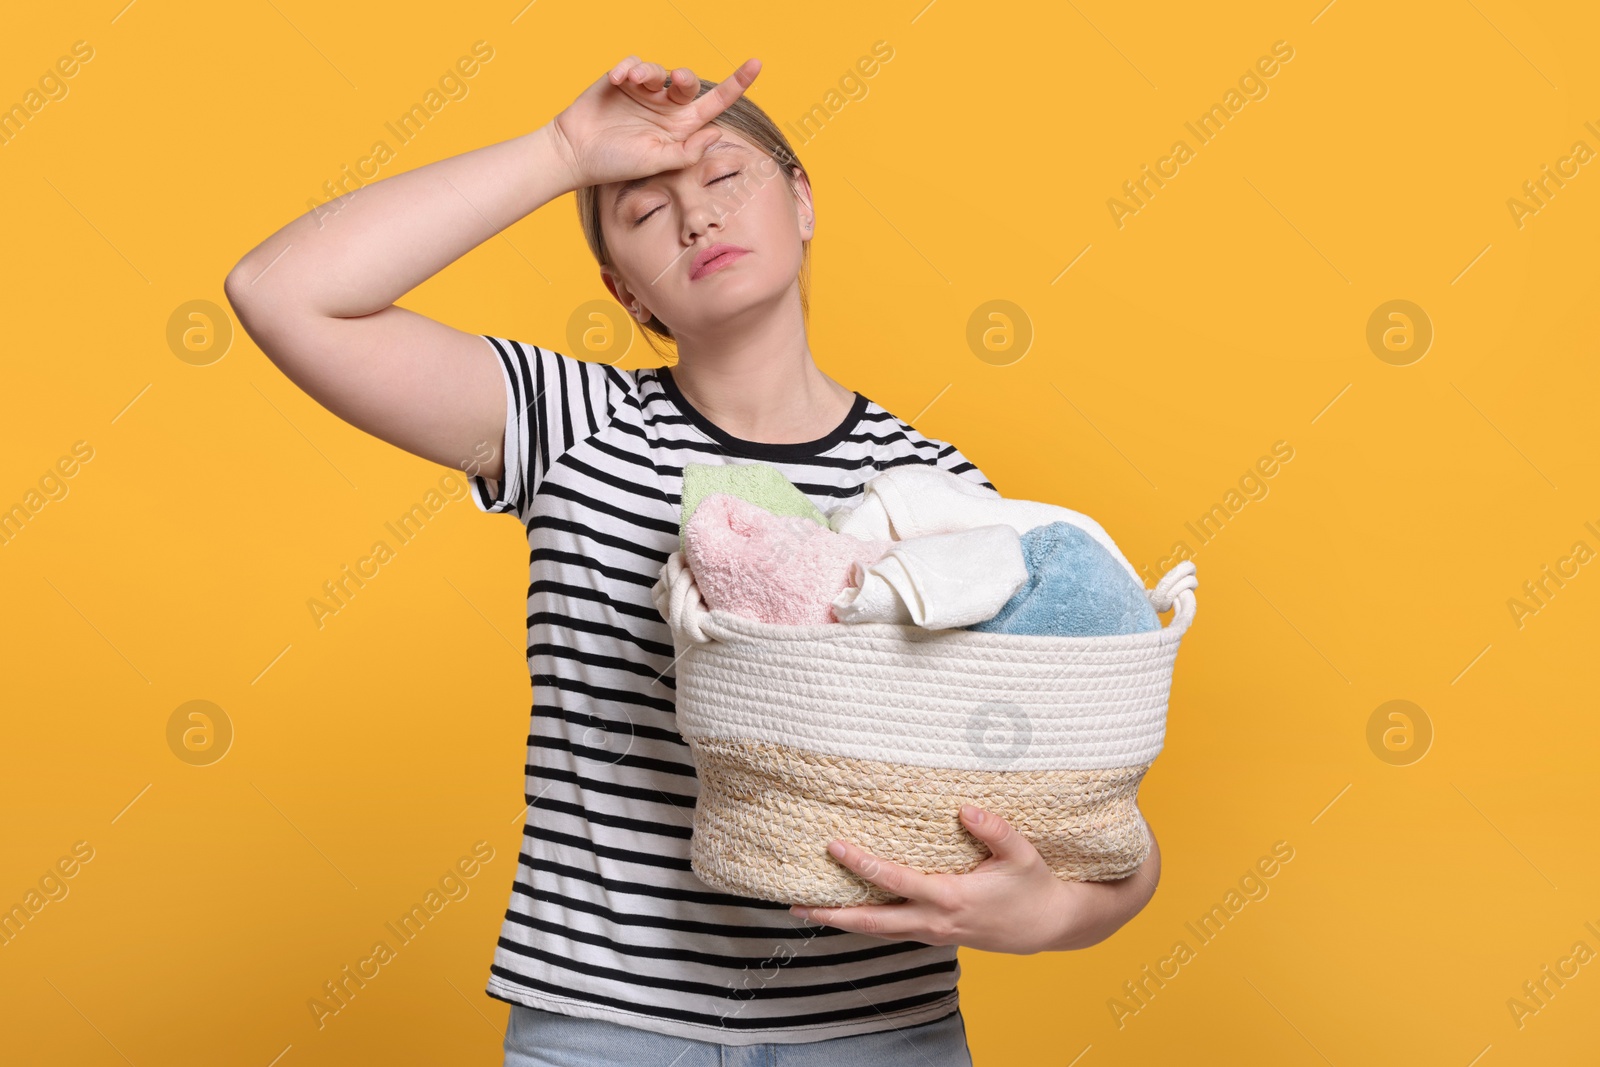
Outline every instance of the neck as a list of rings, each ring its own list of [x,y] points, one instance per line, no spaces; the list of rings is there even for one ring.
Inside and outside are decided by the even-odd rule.
[[[821,371],[812,358],[796,289],[791,289],[778,308],[753,308],[717,323],[713,331],[677,336],[679,360],[670,370],[674,382],[692,405],[731,435],[752,441],[776,444],[805,442],[825,435],[843,421],[856,395]]]

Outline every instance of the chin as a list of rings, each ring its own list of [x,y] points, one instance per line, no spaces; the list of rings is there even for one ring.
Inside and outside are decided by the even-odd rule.
[[[694,287],[705,285],[705,296],[692,300],[692,308],[679,317],[685,321],[687,330],[692,333],[696,325],[711,325],[771,306],[782,299],[794,282],[793,278],[779,280],[750,277],[705,279],[689,283]]]

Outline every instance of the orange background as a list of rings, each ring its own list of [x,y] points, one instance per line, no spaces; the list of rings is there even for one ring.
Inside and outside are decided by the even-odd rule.
[[[20,102],[79,40],[94,53],[0,148],[6,215],[7,360],[0,507],[32,511],[0,544],[0,597],[8,607],[0,906],[20,902],[81,840],[93,853],[0,956],[7,1061],[79,1064],[498,1063],[507,1007],[482,992],[516,862],[529,691],[522,641],[527,545],[514,523],[477,512],[456,475],[347,426],[296,388],[224,317],[190,321],[190,301],[226,307],[221,283],[240,255],[325,194],[480,39],[494,54],[381,169],[381,177],[529,131],[630,51],[718,79],[751,54],[766,65],[749,94],[790,132],[818,197],[811,346],[824,370],[972,457],[1006,495],[1050,500],[1096,516],[1140,567],[1156,567],[1186,540],[1200,576],[1198,617],[1178,661],[1166,744],[1140,794],[1165,860],[1150,907],[1103,945],[1021,958],[962,949],[962,1003],[977,1064],[1579,1063],[1600,1011],[1600,864],[1592,850],[1600,480],[1594,442],[1600,100],[1591,5],[1505,3],[1167,5],[812,5],[792,11],[731,2],[327,7],[298,0],[214,8],[114,3],[11,17],[0,41],[0,106]],[[401,302],[453,325],[566,349],[575,311],[605,295],[567,196],[488,241]],[[306,1003],[482,840],[493,853],[432,924],[319,1030]],[[445,504],[348,604],[318,626],[307,604],[433,489]],[[191,700],[212,702],[233,734],[220,761],[191,766],[169,724]],[[1123,991],[1182,941],[1193,954],[1142,1004]],[[1191,153],[1142,204],[1123,192],[1183,139]],[[1207,944],[1187,928],[1242,885],[1255,893]],[[1569,175],[1535,212],[1512,209],[1549,166]],[[1225,102],[1238,108],[1206,143],[1185,125]],[[869,79],[846,77],[879,40],[894,50]],[[1568,975],[1540,1005],[1523,991],[1549,967]],[[1270,879],[1246,877],[1279,841],[1293,852]],[[1248,477],[1279,441],[1293,451],[1267,478]],[[616,359],[626,368],[659,362],[638,338]],[[805,137],[793,125],[818,104],[828,120]],[[1203,543],[1185,525],[1225,507]],[[1281,40],[1293,56],[1248,77]]]

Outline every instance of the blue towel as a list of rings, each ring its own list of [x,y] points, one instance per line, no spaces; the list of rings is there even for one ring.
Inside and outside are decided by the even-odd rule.
[[[965,627],[970,630],[1001,633],[1068,636],[1129,634],[1160,629],[1161,621],[1142,588],[1106,548],[1079,527],[1063,520],[1031,528],[1020,538],[1030,578],[990,619]]]

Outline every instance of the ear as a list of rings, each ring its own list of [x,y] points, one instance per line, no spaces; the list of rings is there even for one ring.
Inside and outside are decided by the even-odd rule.
[[[628,288],[625,282],[619,282],[610,272],[609,268],[602,267],[600,272],[603,284],[619,302],[628,314],[642,322],[648,322],[653,314],[645,309]],[[640,308],[639,312],[634,311],[636,307]]]
[[[798,226],[804,239],[808,239],[814,235],[816,228],[815,214],[809,182],[803,170],[797,166],[791,169],[795,184],[795,194]]]

